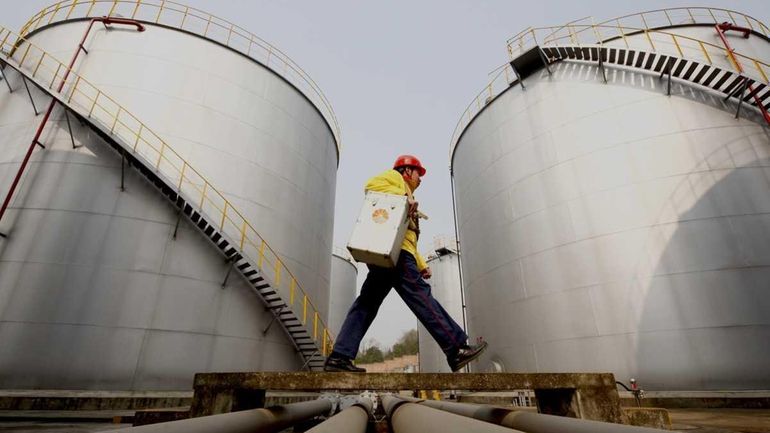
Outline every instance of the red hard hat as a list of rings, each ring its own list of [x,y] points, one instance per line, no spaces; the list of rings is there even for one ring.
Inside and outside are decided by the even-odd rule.
[[[400,167],[415,167],[419,172],[420,176],[425,176],[426,170],[422,165],[418,158],[414,156],[410,155],[399,155],[394,164],[393,168],[396,169]]]

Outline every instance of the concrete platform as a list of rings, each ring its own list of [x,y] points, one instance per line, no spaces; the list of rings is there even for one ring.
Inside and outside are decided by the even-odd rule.
[[[614,377],[611,373],[384,373],[259,372],[247,373],[200,373],[195,376],[191,417],[197,417],[260,407],[264,407],[266,391],[292,391],[337,392],[446,390],[494,391],[533,390],[537,399],[539,412],[548,414],[619,423],[627,421],[621,408]]]

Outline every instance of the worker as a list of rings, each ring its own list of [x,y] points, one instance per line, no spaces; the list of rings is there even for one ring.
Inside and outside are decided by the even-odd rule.
[[[431,287],[425,280],[431,278],[431,270],[417,250],[417,242],[419,234],[418,203],[411,195],[419,186],[426,170],[418,159],[410,154],[397,157],[393,169],[384,172],[368,180],[364,190],[397,195],[406,195],[409,208],[409,223],[396,266],[391,268],[368,265],[369,271],[360,293],[348,312],[333,348],[324,366],[325,371],[365,372],[365,369],[355,366],[352,362],[357,355],[361,341],[374,319],[381,304],[393,287],[440,346],[452,371],[458,371],[481,354],[487,346],[486,342],[470,346],[467,335],[431,294]]]

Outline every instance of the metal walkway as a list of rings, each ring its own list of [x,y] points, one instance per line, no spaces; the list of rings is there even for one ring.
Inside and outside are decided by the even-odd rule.
[[[7,81],[7,66],[35,85],[88,125],[148,180],[179,209],[180,215],[185,214],[221,252],[244,277],[284,329],[302,357],[305,366],[312,370],[322,369],[326,354],[332,349],[332,339],[317,310],[297,281],[276,254],[237,209],[198,172],[157,135],[125,109],[73,71],[69,73],[70,80],[60,93],[53,85],[69,68],[49,54],[7,29],[0,27],[0,62],[4,68],[3,77]]]

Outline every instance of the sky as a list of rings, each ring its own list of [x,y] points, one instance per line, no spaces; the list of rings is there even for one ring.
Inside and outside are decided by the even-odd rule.
[[[237,24],[282,50],[307,72],[320,87],[332,105],[341,126],[343,147],[337,177],[334,243],[340,247],[346,244],[363,200],[363,186],[368,178],[390,167],[398,154],[409,153],[418,156],[429,171],[415,195],[430,220],[422,224],[420,251],[427,254],[436,235],[454,235],[454,228],[449,170],[449,141],[459,117],[470,101],[488,83],[488,73],[507,61],[506,40],[527,27],[559,25],[588,15],[600,20],[648,10],[681,6],[714,6],[740,11],[767,23],[770,11],[766,0],[716,1],[648,1],[622,2],[606,0],[565,1],[441,0],[401,0],[379,1],[342,0],[176,0]],[[407,330],[416,327],[416,320],[393,291],[388,297],[363,342],[370,344],[375,340],[384,347],[390,346]],[[18,31],[25,21],[54,0],[12,0],[14,7],[5,9],[0,24]],[[359,288],[366,268],[359,267]]]

